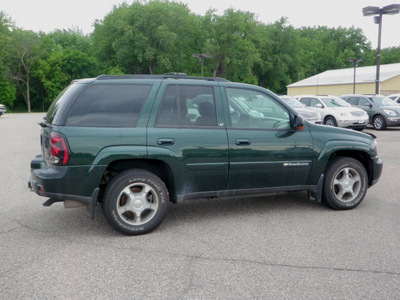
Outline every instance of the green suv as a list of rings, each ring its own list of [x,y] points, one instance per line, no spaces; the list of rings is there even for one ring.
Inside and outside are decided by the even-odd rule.
[[[87,206],[93,219],[97,202],[101,203],[105,218],[118,231],[127,235],[143,234],[155,229],[163,220],[170,202],[175,203],[190,199],[264,195],[284,192],[307,191],[311,199],[338,210],[355,208],[363,199],[367,189],[378,181],[382,171],[382,162],[377,155],[376,143],[373,137],[363,133],[308,123],[298,113],[269,91],[257,86],[230,82],[224,79],[189,77],[183,73],[159,75],[102,76],[92,79],[76,80],[56,98],[42,123],[41,140],[42,154],[32,160],[29,187],[40,196],[49,197],[44,206],[63,201],[66,207]],[[253,100],[262,105],[252,105]]]

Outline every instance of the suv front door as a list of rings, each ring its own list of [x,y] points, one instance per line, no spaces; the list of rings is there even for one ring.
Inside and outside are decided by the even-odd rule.
[[[272,96],[258,90],[226,87],[222,93],[226,98],[230,114],[226,119],[230,120],[228,125],[229,155],[230,159],[228,189],[246,189],[269,188],[291,186],[299,186],[305,184],[312,165],[313,145],[310,133],[307,127],[301,130],[292,130],[291,125],[291,112],[276,99]],[[241,103],[245,103],[250,110],[242,109]]]

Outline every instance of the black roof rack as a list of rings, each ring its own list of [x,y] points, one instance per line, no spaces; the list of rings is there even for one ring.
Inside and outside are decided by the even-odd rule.
[[[184,73],[164,73],[166,74],[158,75],[149,75],[145,74],[135,75],[101,75],[96,78],[98,80],[102,80],[123,79],[171,79],[169,78],[176,79],[181,79],[202,80],[210,81],[225,82],[229,82],[229,80],[223,78],[217,77],[204,77],[188,76]]]

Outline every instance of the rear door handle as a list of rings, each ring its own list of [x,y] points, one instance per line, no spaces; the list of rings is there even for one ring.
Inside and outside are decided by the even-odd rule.
[[[175,140],[172,138],[160,138],[157,140],[157,144],[160,145],[173,145],[175,144]]]
[[[252,144],[250,143],[252,142],[248,139],[236,139],[235,144],[239,146],[244,146]]]

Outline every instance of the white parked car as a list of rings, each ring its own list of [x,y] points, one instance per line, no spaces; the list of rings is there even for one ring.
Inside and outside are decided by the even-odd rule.
[[[0,116],[6,113],[6,109],[5,105],[0,104]]]
[[[346,128],[350,128],[358,130],[363,130],[367,126],[369,119],[368,114],[363,110],[359,108],[353,107],[348,103],[339,97],[333,96],[302,95],[294,97],[306,106],[320,113],[322,118],[322,123],[326,125],[332,126],[336,126]]]
[[[294,109],[309,122],[316,124],[321,124],[321,116],[319,112],[315,111],[315,109],[311,109],[307,107],[303,104],[292,97],[288,96],[284,95],[286,96],[279,96],[281,99],[285,101],[288,105]]]

